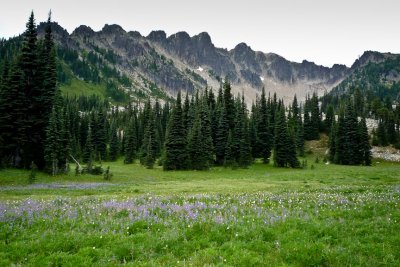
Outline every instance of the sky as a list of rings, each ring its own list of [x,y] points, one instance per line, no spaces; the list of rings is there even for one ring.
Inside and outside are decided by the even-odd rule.
[[[52,19],[57,22],[70,33],[80,25],[86,25],[99,32],[105,24],[118,24],[128,31],[136,30],[146,37],[152,30],[163,30],[169,35],[181,31],[186,31],[192,36],[205,31],[209,33],[215,46],[232,50],[238,43],[245,42],[254,50],[279,54],[289,60],[299,62],[306,60],[329,67],[335,64],[343,64],[350,66],[366,50],[385,52],[400,53],[400,0],[239,0],[146,0],[142,1],[130,0],[35,0],[14,0],[1,2],[0,19],[0,37],[7,38],[18,35],[25,30],[25,24],[33,9],[37,22],[46,21],[50,8],[52,12]]]

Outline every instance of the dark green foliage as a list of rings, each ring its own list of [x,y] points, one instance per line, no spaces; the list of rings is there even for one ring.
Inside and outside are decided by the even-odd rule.
[[[50,24],[50,15],[47,24],[44,40],[38,41],[34,16],[32,12],[27,24],[22,43],[21,52],[17,51],[12,60],[12,64],[7,73],[3,73],[2,83],[0,95],[0,108],[1,114],[9,113],[14,115],[0,115],[1,133],[1,139],[4,147],[1,150],[1,155],[2,161],[11,166],[29,168],[33,161],[40,170],[45,167],[44,143],[46,138],[46,131],[53,103],[54,96],[56,91],[56,58]]]
[[[211,131],[211,124],[210,119],[209,110],[206,99],[202,98],[199,102],[198,110],[193,126],[189,135],[189,141],[188,148],[190,160],[190,165],[192,169],[199,170],[205,170],[209,169],[214,161],[213,154],[214,156],[214,151],[212,138]]]
[[[88,164],[87,165],[89,170],[91,172],[93,163],[95,150],[94,149],[92,133],[92,128],[90,122],[88,128],[88,133],[86,139],[85,147],[83,153],[83,162]]]
[[[315,140],[319,139],[319,132],[322,127],[321,126],[321,118],[319,108],[318,98],[316,94],[317,93],[313,93],[312,97],[307,96],[304,109],[304,138],[307,140]]]
[[[259,154],[263,159],[263,163],[269,163],[269,159],[271,155],[271,151],[273,143],[273,136],[270,131],[270,124],[269,126],[270,119],[270,115],[268,111],[266,99],[265,92],[264,88],[263,88],[259,105],[258,120],[256,123],[257,127],[257,134],[256,150],[261,154]]]
[[[216,164],[221,166],[221,165],[225,164],[225,160],[227,143],[227,137],[230,131],[229,128],[229,124],[227,119],[226,112],[224,104],[220,105],[219,106],[219,115],[220,113],[218,125],[216,132],[215,142]]]
[[[155,127],[155,118],[153,112],[151,112],[151,107],[150,107],[147,124],[146,125],[145,129],[143,142],[141,150],[141,155],[140,159],[141,163],[147,167],[148,168],[153,168],[155,162],[158,155],[157,154],[159,150],[159,144]]]
[[[296,148],[294,138],[289,133],[288,127],[286,121],[283,102],[281,108],[277,111],[275,121],[275,133],[274,150],[273,157],[274,161],[274,165],[278,167],[289,167],[296,168],[300,166],[300,164],[296,156]]]
[[[331,127],[331,132],[329,138],[329,142],[330,152],[329,159],[337,164],[350,165],[371,165],[371,147],[369,143],[368,129],[367,128],[365,118],[362,118],[360,122],[357,121],[356,113],[353,108],[353,104],[351,102],[347,105],[345,113],[341,112],[337,124],[333,123]]]
[[[233,96],[231,92],[231,85],[227,77],[226,77],[224,82],[223,85],[224,92],[223,93],[223,99],[226,112],[226,119],[228,123],[230,129],[233,129],[234,127],[235,113],[235,106]]]
[[[116,124],[116,122],[112,122],[110,130],[110,137],[109,154],[109,158],[111,161],[115,161],[118,158],[120,146],[119,143],[118,134],[118,130]]]
[[[104,174],[103,176],[104,180],[109,181],[112,179],[113,175],[110,171],[110,167],[109,165],[105,171],[104,170]]]
[[[332,124],[335,119],[334,109],[333,105],[328,105],[327,111],[325,117],[324,124],[324,131],[329,134],[331,132],[331,128]]]
[[[186,131],[183,125],[183,117],[181,103],[181,94],[179,91],[177,98],[177,100],[173,109],[168,124],[165,143],[165,153],[164,164],[163,166],[164,170],[180,170],[187,169],[189,161],[187,150],[187,144]]]
[[[389,144],[386,131],[385,128],[384,123],[381,119],[378,124],[377,133],[378,145],[381,146],[387,146]]]
[[[333,152],[335,153],[332,155],[334,163],[339,164],[343,164],[344,162],[344,156],[346,152],[345,147],[346,139],[345,135],[346,133],[345,124],[345,120],[344,111],[339,114],[338,122],[337,124],[334,139],[335,137],[334,145],[335,143],[335,147],[334,151],[332,149],[332,153]]]
[[[124,163],[129,164],[133,163],[134,159],[135,159],[137,150],[138,149],[137,130],[137,124],[136,119],[137,118],[133,117],[128,125],[127,130],[126,128],[124,138],[125,156]]]
[[[360,154],[357,148],[360,142],[358,132],[358,123],[356,115],[352,103],[348,103],[345,114],[345,129],[344,144],[343,144],[345,152],[342,156],[342,164],[349,165],[356,165],[360,164],[361,160],[360,158]]]
[[[360,156],[359,156],[362,163],[363,164],[370,167],[372,159],[371,148],[369,141],[369,138],[368,131],[365,118],[362,118],[360,122],[358,127],[359,137],[359,150]]]

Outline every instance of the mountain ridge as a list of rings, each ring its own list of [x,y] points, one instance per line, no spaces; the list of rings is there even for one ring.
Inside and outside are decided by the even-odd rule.
[[[53,22],[52,27],[56,41],[62,46],[82,53],[84,51],[97,53],[98,48],[108,51],[112,51],[116,56],[115,62],[108,62],[120,72],[128,76],[132,81],[136,90],[146,91],[145,84],[150,81],[169,95],[174,96],[179,91],[191,93],[207,86],[216,90],[219,86],[221,81],[226,77],[232,82],[236,93],[244,92],[247,102],[253,102],[263,86],[269,94],[275,93],[285,100],[290,101],[295,94],[301,101],[308,94],[315,92],[320,96],[332,90],[356,70],[371,62],[380,62],[395,54],[367,51],[349,67],[341,64],[335,64],[329,68],[304,59],[301,63],[292,62],[277,54],[255,51],[244,42],[239,43],[231,50],[215,47],[209,34],[204,32],[191,36],[185,32],[178,32],[168,36],[163,30],[151,31],[146,37],[135,31],[126,31],[118,24],[107,24],[98,32],[85,25],[78,26],[70,35],[59,23]],[[45,22],[38,25],[39,34],[43,33]]]

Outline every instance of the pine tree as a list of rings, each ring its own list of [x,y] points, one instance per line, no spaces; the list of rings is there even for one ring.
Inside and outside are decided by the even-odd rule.
[[[329,159],[331,162],[335,162],[336,147],[337,131],[337,125],[335,119],[332,121],[332,125],[330,126],[329,143]]]
[[[240,109],[239,109],[237,117],[238,117],[237,123],[240,127],[240,132],[239,147],[240,149],[239,154],[238,163],[240,167],[245,168],[249,166],[252,162],[251,146],[250,143],[249,128],[248,117],[244,100],[244,96],[242,94],[242,100]]]
[[[199,170],[208,170],[214,161],[213,156],[213,145],[211,133],[211,125],[210,121],[208,108],[207,103],[205,98],[199,100],[199,109],[192,127],[189,137],[188,149],[191,162],[190,165],[192,169]]]
[[[318,98],[316,93],[314,92],[310,101],[311,101],[311,114],[312,132],[312,136],[313,140],[318,140],[319,138],[319,132],[321,128],[321,118],[320,114]]]
[[[1,155],[2,160],[8,165],[15,167],[21,167],[21,149],[26,141],[27,123],[26,125],[25,114],[26,114],[28,105],[23,90],[23,73],[16,63],[10,65],[10,69],[7,74],[3,74],[3,85],[0,92],[0,134],[3,144]]]
[[[334,108],[333,105],[328,105],[326,114],[324,122],[324,128],[325,132],[329,134],[331,131],[331,127],[333,122],[335,118],[334,112]]]
[[[299,163],[296,156],[296,149],[293,136],[292,138],[289,133],[285,115],[283,103],[277,112],[275,120],[275,129],[274,152],[273,156],[274,162],[274,166],[281,167],[285,167],[289,166],[293,168],[299,167]]]
[[[159,145],[156,131],[155,126],[155,117],[150,107],[150,111],[146,128],[145,129],[144,138],[142,146],[141,163],[147,167],[148,168],[153,168],[155,162],[157,157],[157,153],[159,148]]]
[[[235,106],[233,96],[231,92],[231,85],[227,77],[226,77],[224,82],[223,85],[224,91],[223,95],[224,99],[224,104],[226,112],[225,115],[226,115],[226,119],[228,123],[230,129],[233,129],[234,127],[235,113]]]
[[[138,147],[138,143],[136,131],[136,121],[135,115],[131,120],[128,125],[128,127],[125,132],[126,133],[124,137],[125,142],[124,146],[125,150],[125,156],[124,163],[126,164],[132,164],[136,156],[136,152]]]
[[[50,116],[49,122],[47,130],[47,134],[45,152],[46,165],[47,167],[50,171],[53,176],[57,174],[58,172],[58,157],[57,157],[59,146],[59,135],[60,135],[57,123],[57,113],[55,107],[53,107],[52,112]]]
[[[83,161],[88,164],[87,165],[87,166],[89,173],[92,171],[94,156],[94,151],[95,153],[93,142],[91,126],[90,122],[89,121],[88,130],[86,141],[83,157]]]
[[[371,165],[372,156],[371,151],[371,147],[369,141],[368,131],[365,118],[363,117],[360,122],[359,125],[359,141],[360,139],[359,148],[359,153],[361,153],[360,157],[363,164],[367,166]]]
[[[215,149],[216,159],[216,164],[220,166],[224,164],[225,164],[225,159],[227,144],[227,137],[229,133],[229,124],[227,119],[226,112],[224,104],[223,104],[219,106],[220,110],[219,113],[220,113],[218,125],[216,133]]]
[[[188,168],[188,162],[189,160],[187,150],[187,142],[186,131],[183,127],[183,120],[181,102],[181,94],[179,91],[177,99],[168,123],[166,135],[165,146],[164,170],[183,170]]]
[[[119,153],[119,148],[118,131],[115,120],[113,121],[111,125],[110,134],[110,141],[109,154],[109,158],[112,162],[113,161],[117,160]]]
[[[355,111],[354,110],[353,105],[350,101],[346,108],[344,124],[345,123],[344,129],[345,133],[344,140],[344,153],[342,159],[342,164],[351,165],[356,165],[360,164],[360,155],[357,149],[359,142],[358,127],[358,123]]]
[[[224,158],[224,166],[229,167],[235,168],[239,165],[238,164],[236,160],[235,149],[235,145],[233,139],[233,133],[230,129],[229,131],[226,146]]]
[[[257,151],[260,151],[260,155],[263,159],[263,163],[269,163],[269,159],[271,155],[271,151],[273,143],[273,139],[272,135],[270,131],[269,120],[269,113],[267,107],[267,105],[264,88],[263,87],[260,101],[259,120],[257,124]]]
[[[387,146],[389,144],[387,138],[387,136],[383,120],[380,120],[378,124],[377,133],[378,142],[379,146]]]
[[[339,164],[345,164],[346,144],[346,139],[345,134],[346,136],[345,122],[345,118],[344,113],[342,110],[339,115],[338,122],[336,128],[335,142],[335,146],[334,163]]]

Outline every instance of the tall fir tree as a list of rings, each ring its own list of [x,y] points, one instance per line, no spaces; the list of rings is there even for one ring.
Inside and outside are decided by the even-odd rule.
[[[129,122],[127,129],[125,129],[124,142],[124,151],[125,157],[124,162],[125,164],[129,164],[133,163],[133,162],[136,157],[137,150],[138,148],[137,131],[136,126],[137,128],[137,123],[136,116],[134,115]]]
[[[360,122],[359,125],[359,140],[360,140],[359,144],[359,148],[358,150],[361,155],[360,154],[361,161],[363,165],[370,166],[372,162],[371,146],[370,145],[369,140],[368,129],[367,127],[365,118],[363,117]]]
[[[141,161],[142,165],[144,165],[148,168],[153,168],[155,162],[157,158],[157,154],[159,149],[159,143],[155,126],[155,119],[154,112],[153,114],[151,107],[149,110],[149,115],[147,123],[144,134],[144,138],[142,146]]]
[[[259,151],[264,163],[269,163],[269,161],[273,144],[273,136],[270,131],[270,124],[269,126],[270,116],[268,110],[266,98],[265,94],[265,90],[263,87],[260,102],[259,114],[258,118],[259,120],[257,124],[257,151]]]
[[[274,166],[281,167],[290,167],[295,168],[299,167],[299,163],[296,156],[296,149],[293,137],[289,133],[287,124],[285,114],[283,103],[281,103],[281,107],[277,110],[276,114],[275,123],[275,130],[274,151],[273,156],[274,162]]]
[[[111,124],[110,132],[110,136],[109,155],[109,160],[111,161],[116,161],[119,155],[120,144],[119,146],[118,131],[117,126],[115,121],[114,120]]]
[[[189,159],[187,149],[187,140],[186,131],[183,124],[183,116],[181,102],[181,94],[179,91],[176,102],[169,120],[166,133],[165,147],[164,170],[183,170],[188,168]]]

